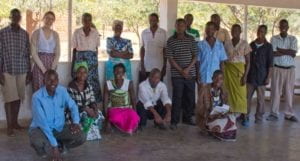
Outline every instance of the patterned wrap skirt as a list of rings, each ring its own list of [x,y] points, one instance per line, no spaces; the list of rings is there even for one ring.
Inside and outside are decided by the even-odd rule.
[[[227,114],[226,117],[218,119],[213,120],[209,122],[207,122],[207,127],[209,132],[215,137],[223,141],[235,141],[236,139],[237,128],[236,123],[236,118],[234,114]]]
[[[228,93],[228,103],[230,106],[230,112],[235,113],[241,113],[246,114],[247,112],[247,99],[246,97],[247,93],[246,89],[246,85],[242,86],[241,84],[241,80],[244,74],[245,70],[245,64],[243,63],[232,63],[226,62],[225,65],[225,70],[224,74],[225,78],[224,85]]]
[[[33,77],[32,82],[33,92],[34,92],[41,88],[44,84],[44,75],[42,71],[37,65],[38,64],[34,64],[32,71]],[[39,52],[38,55],[44,66],[47,70],[50,69],[51,69],[55,56],[55,54],[53,53],[43,53]]]
[[[75,54],[75,59],[73,63],[75,63],[79,61],[83,61],[87,62],[88,66],[88,82],[93,88],[97,104],[102,102],[102,96],[101,92],[100,81],[98,73],[98,62],[97,53],[93,51],[77,51],[76,56]],[[71,75],[75,76],[75,71],[72,69],[73,74]]]

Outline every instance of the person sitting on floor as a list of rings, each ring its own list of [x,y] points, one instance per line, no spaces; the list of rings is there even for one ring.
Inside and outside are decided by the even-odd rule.
[[[161,73],[159,69],[155,68],[150,72],[149,78],[141,83],[140,82],[138,95],[139,101],[137,104],[137,111],[141,119],[139,126],[141,130],[145,125],[146,127],[147,119],[154,119],[154,121],[155,125],[159,127],[161,129],[166,129],[166,124],[169,124],[171,120],[171,105],[172,103],[170,98],[169,98],[166,85],[162,82],[160,81],[161,75]]]
[[[87,80],[88,78],[88,66],[87,62],[83,61],[84,62],[76,62],[74,66],[75,74],[75,79],[70,82],[68,87],[68,91],[72,99],[75,101],[79,108],[80,117],[81,121],[80,121],[83,128],[83,130],[87,135],[87,140],[92,140],[101,139],[100,131],[102,123],[104,119],[104,118],[101,111],[99,106],[96,101],[95,95],[93,91],[93,87],[89,84]],[[70,118],[68,114],[68,118]]]
[[[229,107],[230,106],[226,105],[227,101],[226,94],[222,88],[224,80],[224,76],[222,70],[216,70],[213,75],[213,82],[204,87],[199,91],[197,107],[196,111],[197,123],[201,130],[201,131],[210,133],[215,137],[223,141],[235,141],[237,128],[236,125],[236,119],[234,114],[229,113]]]
[[[60,152],[65,152],[69,148],[74,148],[78,146],[83,144],[86,140],[85,134],[81,131],[79,123],[80,119],[77,105],[74,101],[69,95],[66,88],[62,86],[58,85],[58,75],[55,70],[49,69],[45,74],[44,86],[34,93],[32,100],[32,113],[33,119],[29,131],[29,135],[31,146],[34,148],[38,155],[44,158],[48,156],[54,161],[62,161],[62,156],[61,158]],[[65,119],[64,112],[66,108],[70,109],[73,122],[69,125],[65,125]]]
[[[104,90],[104,108],[107,119],[106,124],[106,129],[110,129],[110,124],[117,128],[122,132],[129,134],[131,134],[136,131],[140,119],[138,115],[135,110],[135,100],[133,83],[129,80],[124,78],[126,72],[125,67],[121,62],[113,67],[114,75],[114,80],[108,80],[105,85]]]

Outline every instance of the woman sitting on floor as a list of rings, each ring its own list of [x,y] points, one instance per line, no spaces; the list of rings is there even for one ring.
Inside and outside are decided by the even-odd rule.
[[[209,84],[198,91],[199,93],[197,106],[196,113],[198,126],[200,127],[202,131],[207,132],[219,139],[223,141],[236,141],[236,132],[237,128],[234,114],[229,113],[229,107],[230,106],[226,105],[227,101],[226,95],[222,88],[224,80],[224,76],[221,70],[216,70],[213,75],[213,83]]]
[[[99,139],[101,138],[100,131],[101,125],[104,118],[96,102],[95,94],[94,94],[92,86],[87,82],[88,76],[88,66],[87,62],[83,61],[84,62],[79,62],[75,63],[74,67],[75,73],[75,79],[69,83],[68,90],[69,93],[71,97],[77,104],[79,108],[80,115],[82,128],[83,130],[87,135],[87,140],[92,140]]]
[[[114,75],[114,80],[108,80],[105,85],[104,90],[104,108],[106,115],[108,123],[106,125],[110,126],[111,124],[117,128],[121,131],[126,133],[131,134],[137,129],[138,125],[140,119],[135,110],[135,104],[134,89],[132,81],[124,78],[126,71],[124,65],[120,63],[113,67]]]

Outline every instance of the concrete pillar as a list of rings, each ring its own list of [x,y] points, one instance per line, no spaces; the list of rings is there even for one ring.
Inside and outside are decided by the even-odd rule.
[[[71,44],[72,36],[72,15],[73,5],[72,0],[69,0],[68,3],[68,61],[71,61],[72,59],[72,48]]]
[[[244,16],[243,31],[243,39],[246,40],[248,39],[247,35],[248,29],[248,5],[244,5]]]
[[[177,18],[177,12],[178,0],[160,0],[159,8],[160,20],[160,27],[164,28],[167,31],[169,36],[170,36],[172,31],[175,27],[175,22]]]

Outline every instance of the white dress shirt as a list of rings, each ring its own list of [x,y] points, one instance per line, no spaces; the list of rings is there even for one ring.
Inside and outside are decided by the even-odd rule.
[[[145,54],[144,61],[146,71],[149,72],[154,68],[157,68],[161,70],[163,66],[163,59],[164,61],[163,51],[166,46],[167,39],[167,35],[165,30],[159,27],[153,36],[151,29],[149,28],[143,31],[141,35],[141,43],[145,50]]]
[[[139,84],[139,90],[138,95],[139,101],[141,101],[142,102],[145,108],[145,109],[149,109],[149,107],[154,107],[159,99],[160,100],[161,100],[164,106],[167,104],[172,104],[171,99],[169,98],[166,85],[162,82],[159,82],[156,88],[152,88],[150,84],[148,79]]]

